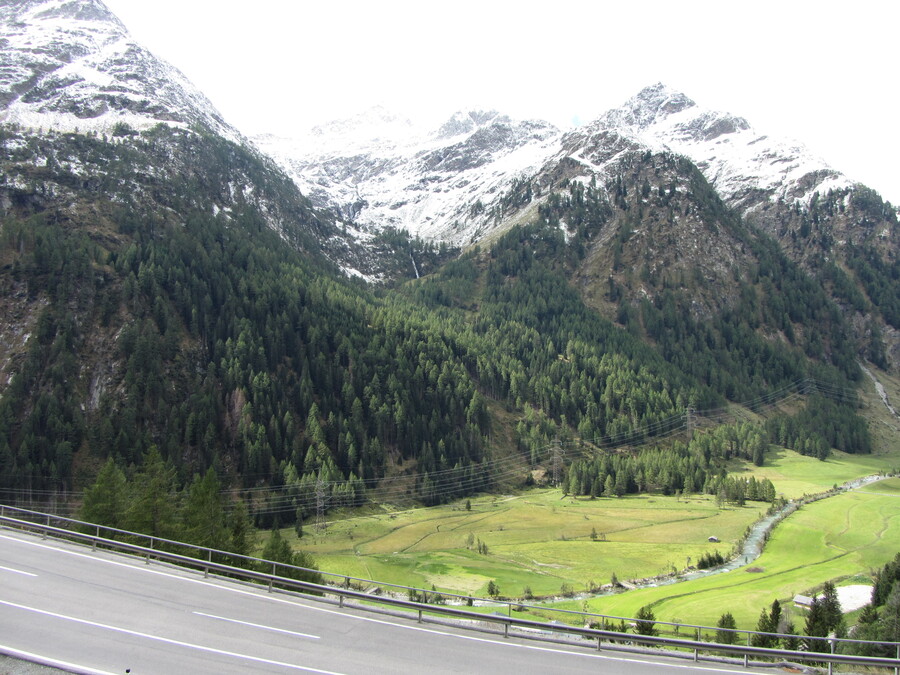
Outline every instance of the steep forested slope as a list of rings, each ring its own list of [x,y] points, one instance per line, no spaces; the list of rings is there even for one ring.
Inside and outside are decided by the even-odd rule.
[[[6,383],[0,403],[0,484],[8,500],[44,499],[82,490],[107,458],[135,470],[154,447],[182,484],[213,467],[231,489],[248,490],[261,505],[270,490],[290,497],[276,509],[284,520],[309,513],[315,492],[326,490],[330,505],[359,504],[388,477],[408,476],[396,492],[428,504],[526,479],[554,440],[578,438],[595,447],[612,447],[611,438],[641,444],[679,428],[687,411],[759,397],[810,377],[837,387],[848,387],[857,376],[852,335],[835,305],[806,272],[724,206],[691,163],[668,154],[633,153],[606,186],[560,174],[552,185],[517,181],[498,208],[520,209],[542,194],[530,221],[450,262],[428,277],[380,290],[343,275],[327,258],[336,242],[347,242],[334,216],[315,210],[283,174],[253,151],[201,129],[158,127],[139,133],[121,124],[114,134],[34,133],[12,126],[2,128],[4,181],[0,186],[0,283],[3,287],[0,353]],[[800,422],[774,424],[769,435],[819,455],[830,446],[866,452],[868,441],[857,432],[811,437],[819,406]],[[409,256],[417,273],[435,268],[453,253],[389,232],[382,237],[385,257],[402,266]],[[859,249],[860,274],[884,286],[891,274]],[[582,466],[577,490],[598,490],[610,465],[596,465],[592,479]],[[621,489],[657,485],[631,475]],[[699,489],[708,481],[693,469],[690,484]],[[499,457],[511,459],[504,471],[493,470]]]
[[[475,388],[439,341],[426,346],[381,310],[372,295],[342,276],[326,261],[319,244],[335,229],[327,217],[314,211],[284,176],[241,147],[208,134],[160,128],[139,135],[123,130],[124,139],[58,133],[38,138],[9,127],[4,136],[6,179],[2,189],[4,367],[10,380],[0,404],[2,484],[20,496],[70,489],[80,475],[92,475],[97,460],[110,455],[126,465],[139,460],[150,445],[157,445],[185,477],[214,464],[244,486],[279,480],[286,462],[301,474],[322,471],[330,481],[381,475],[392,457],[418,455],[425,438],[441,438],[444,462],[480,458],[482,432],[476,415],[472,433],[464,433]]]

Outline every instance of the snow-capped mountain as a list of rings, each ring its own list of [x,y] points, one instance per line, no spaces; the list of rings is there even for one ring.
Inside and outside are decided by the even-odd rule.
[[[849,187],[854,183],[798,143],[761,134],[752,128],[744,118],[702,108],[685,95],[659,83],[644,89],[621,107],[610,111],[576,134],[587,136],[602,131],[615,131],[655,150],[666,150],[688,157],[698,166],[726,203],[745,211],[756,206],[763,200],[781,200],[806,204],[816,191],[825,194],[830,189]]]
[[[184,127],[199,123],[230,139],[238,138],[237,132],[225,122],[206,97],[189,82],[180,71],[155,56],[132,39],[124,25],[98,0],[5,0],[0,8],[0,122],[16,123],[27,128],[110,132],[120,122],[139,130],[162,123]]]
[[[854,183],[800,146],[759,134],[742,118],[701,108],[685,95],[657,83],[584,127],[564,132],[543,121],[516,120],[495,111],[470,110],[454,114],[442,124],[426,129],[381,108],[315,128],[295,138],[257,137],[254,145],[275,161],[313,205],[330,211],[321,221],[344,221],[321,241],[332,259],[349,273],[379,279],[377,234],[395,228],[430,242],[462,246],[478,242],[498,229],[530,217],[536,205],[569,178],[594,179],[601,188],[623,172],[623,162],[638,152],[668,152],[690,158],[724,200],[771,231],[785,227],[785,205],[807,208],[814,194],[853,187]],[[161,124],[181,129],[199,125],[248,149],[239,132],[225,122],[206,97],[177,70],[139,45],[101,0],[0,0],[0,123],[12,123],[29,130],[100,132],[120,137]],[[215,208],[228,213],[238,186],[232,184]],[[260,206],[272,228],[281,229],[279,209]],[[524,183],[534,183],[526,198],[509,201],[508,195]],[[834,233],[839,241],[856,238],[848,230]]]
[[[457,113],[436,129],[427,130],[377,107],[355,117],[312,129],[309,133],[292,140],[263,135],[254,139],[262,150],[277,160],[318,207],[335,209],[365,230],[378,231],[388,227],[400,228],[424,239],[464,246],[477,240],[491,228],[487,207],[518,177],[533,175],[558,149],[559,130],[547,123],[538,121],[517,121],[493,111],[467,111]]]
[[[417,128],[407,120],[377,108],[355,117],[318,128],[292,139],[265,136],[254,139],[262,150],[277,160],[318,207],[333,208],[369,233],[392,225],[428,240],[464,245],[475,242],[503,224],[493,207],[516,180],[537,178],[552,190],[552,176],[573,175],[596,176],[601,184],[619,173],[619,160],[633,152],[669,152],[691,158],[727,204],[745,213],[778,201],[806,206],[814,193],[853,186],[853,182],[799,144],[760,134],[743,118],[702,108],[682,93],[656,83],[588,125],[566,132],[540,121],[514,121],[500,113],[476,111],[457,113],[439,128],[428,131]]]
[[[329,257],[337,261],[348,248],[334,224],[334,215],[318,213],[281,169],[223,119],[213,105],[182,73],[140,45],[101,0],[0,0],[0,124],[5,128],[0,144],[0,216],[20,202],[41,210],[52,204],[71,211],[84,199],[141,208],[182,224],[197,212],[234,222],[241,218],[261,221],[292,245],[313,255],[338,248]],[[38,184],[40,197],[33,196]]]

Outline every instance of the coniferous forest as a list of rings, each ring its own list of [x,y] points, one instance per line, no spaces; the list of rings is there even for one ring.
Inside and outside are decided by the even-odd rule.
[[[246,501],[249,517],[266,526],[311,515],[312,493],[326,485],[330,505],[358,505],[378,494],[379,482],[404,476],[403,495],[427,505],[512,483],[524,484],[554,442],[578,442],[587,454],[574,461],[560,484],[576,495],[653,491],[724,492],[729,500],[773,498],[769,486],[725,484],[721,469],[732,456],[762,464],[769,443],[825,458],[832,449],[868,453],[872,442],[856,408],[857,358],[880,351],[857,341],[843,316],[841,301],[872,309],[893,326],[898,268],[863,245],[853,248],[846,267],[824,267],[820,278],[789,259],[772,239],[751,229],[723,205],[691,164],[665,156],[635,155],[631,170],[604,186],[566,179],[554,186],[514,185],[497,212],[546,196],[530,221],[463,253],[430,247],[396,232],[382,239],[387,259],[418,253],[429,276],[371,284],[343,275],[326,256],[341,227],[335,215],[318,211],[267,161],[216,136],[165,128],[108,138],[94,134],[29,135],[4,126],[0,277],[4,306],[3,353],[8,381],[0,401],[0,491],[5,501],[26,504],[74,500],[114,466],[128,482],[152,468],[189,496],[212,470],[221,488]],[[729,272],[726,305],[696,307],[704,285],[687,266],[656,269],[636,259],[635,231],[658,213],[694,218],[744,250],[751,263]],[[732,425],[710,433],[676,436],[694,411],[712,411],[733,402],[750,404],[807,382],[819,383],[819,395],[806,397],[798,413],[773,416],[763,425]],[[591,283],[600,250],[608,252],[609,273]],[[485,470],[500,459],[518,462],[515,475]],[[266,507],[269,492],[292,495],[277,508]],[[91,167],[92,181],[70,171],[73,164]],[[691,184],[689,204],[673,186]]]

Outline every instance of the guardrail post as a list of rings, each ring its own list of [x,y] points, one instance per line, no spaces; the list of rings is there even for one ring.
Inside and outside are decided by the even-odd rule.
[[[509,637],[509,624],[508,622],[504,624],[505,631],[504,629],[504,637],[507,638]]]
[[[422,609],[418,609],[418,623],[422,623],[423,611]]]
[[[749,655],[745,653],[744,656],[744,668],[748,668],[749,666]]]
[[[895,675],[900,675],[900,665],[899,665],[894,668],[894,671]],[[898,645],[897,650],[897,658],[899,664],[900,662],[900,645]]]
[[[600,651],[601,651],[602,647],[602,637],[598,636],[597,641],[597,650]]]
[[[339,594],[339,607],[342,608],[344,607],[344,597],[342,593],[340,596]]]

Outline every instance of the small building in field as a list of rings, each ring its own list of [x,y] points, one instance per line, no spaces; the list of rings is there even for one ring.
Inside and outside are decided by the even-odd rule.
[[[813,597],[806,596],[798,594],[794,596],[793,601],[795,607],[809,610],[813,603],[814,599]]]

